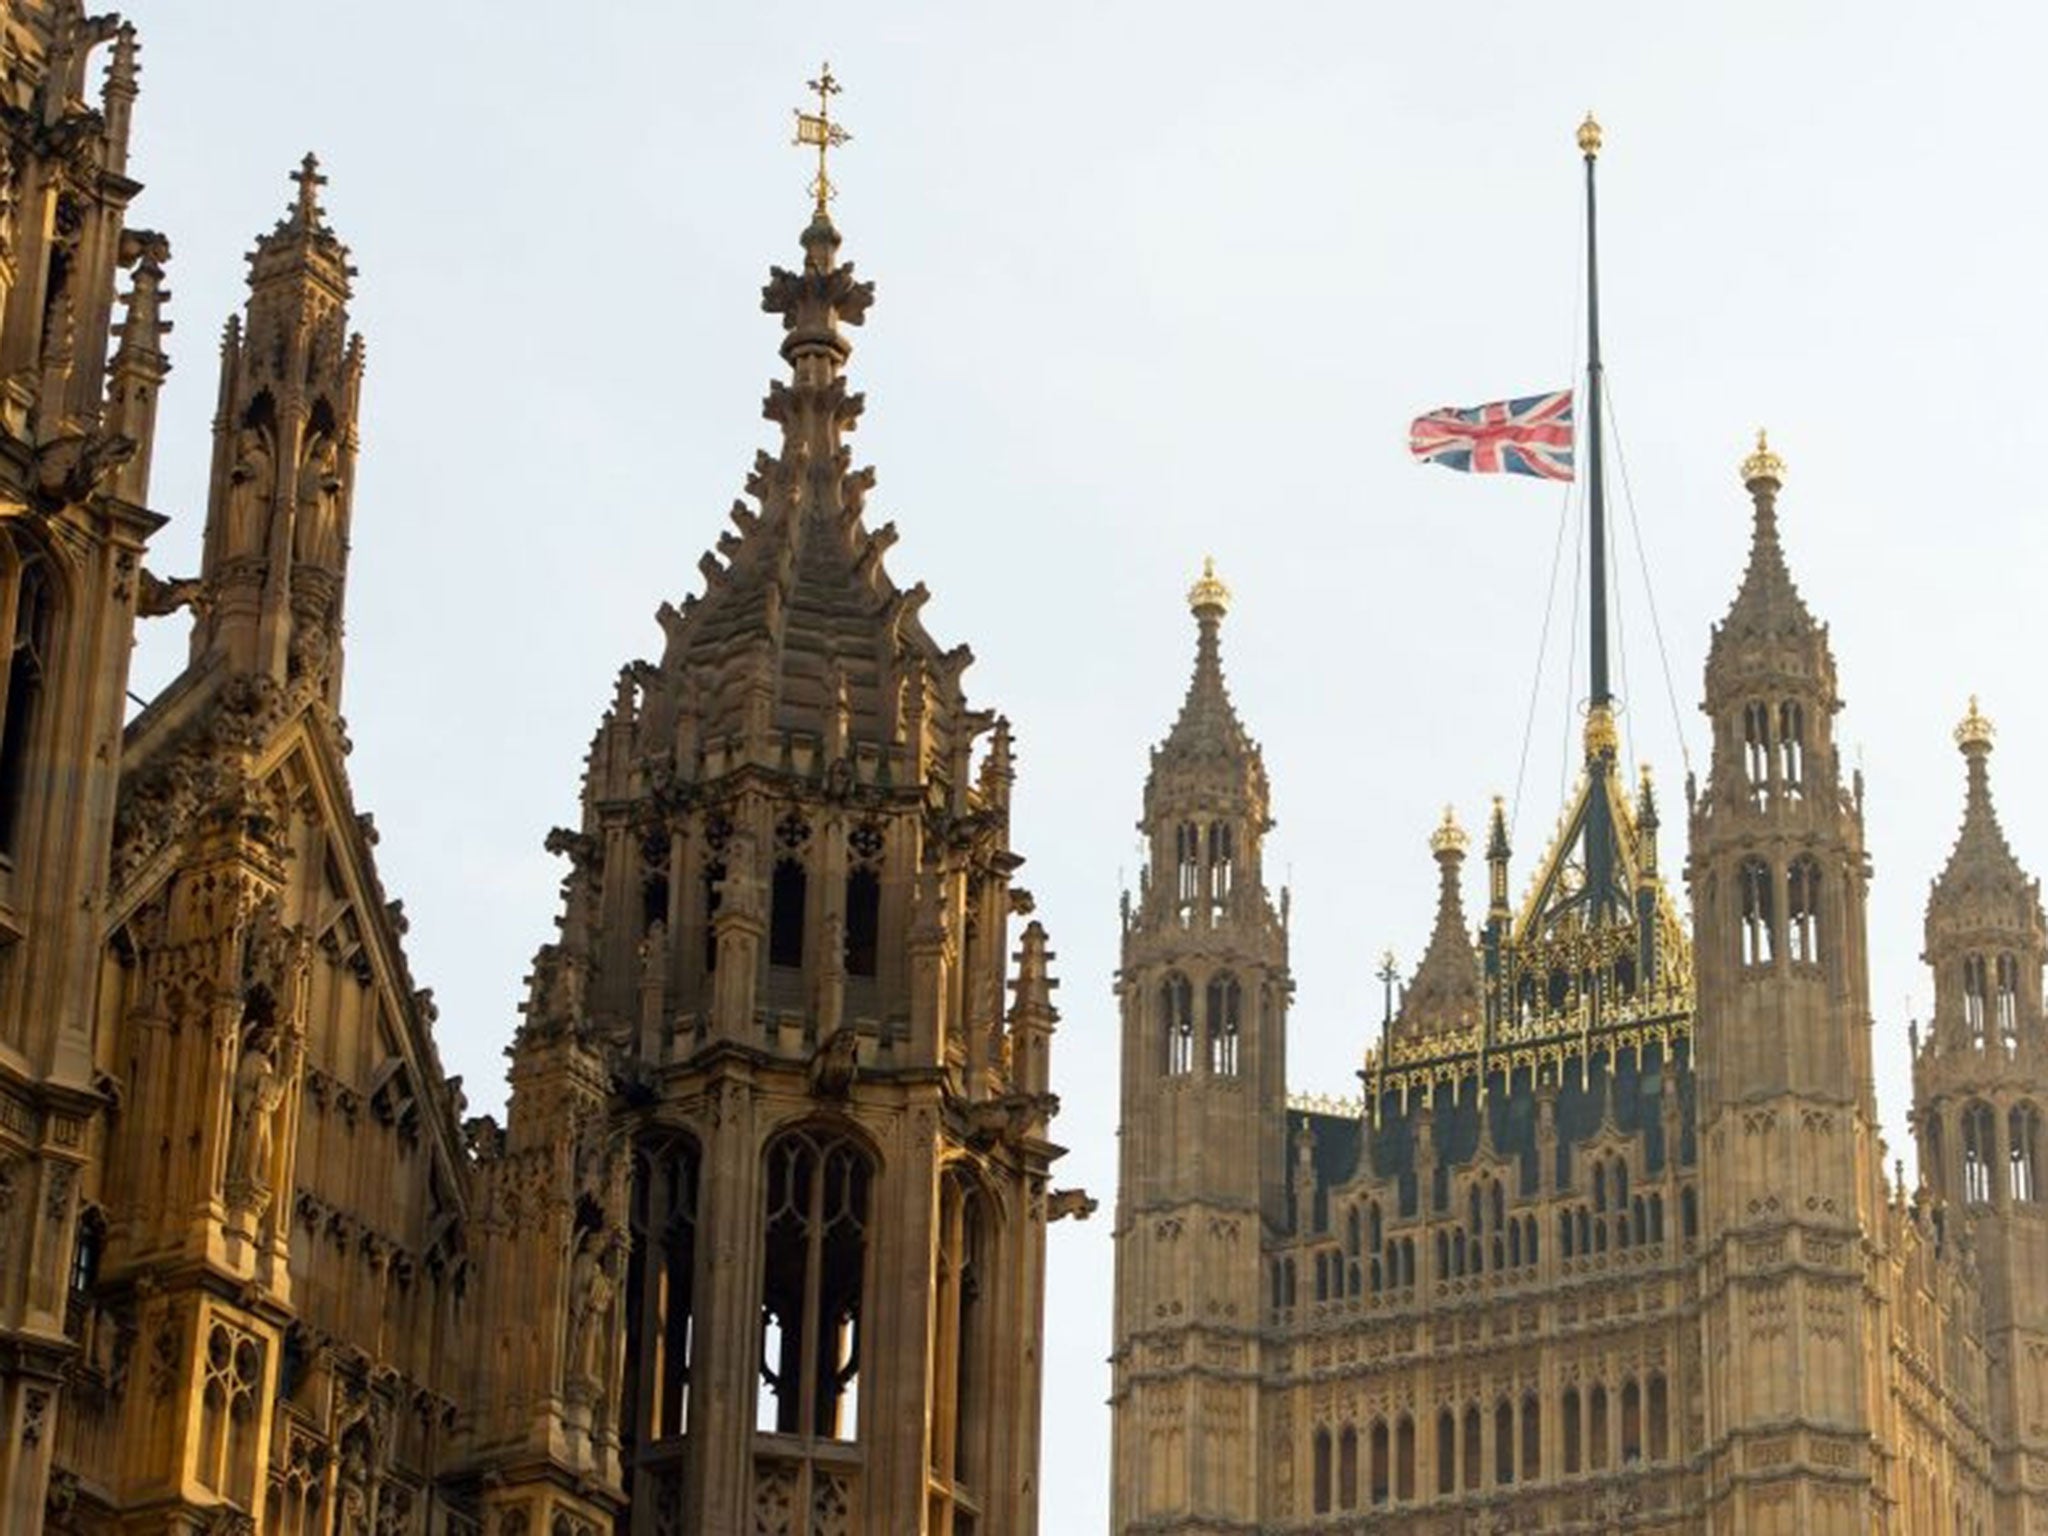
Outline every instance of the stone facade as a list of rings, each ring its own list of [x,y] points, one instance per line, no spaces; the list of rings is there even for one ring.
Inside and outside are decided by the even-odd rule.
[[[1687,784],[1689,930],[1661,872],[1659,802],[1648,775],[1623,785],[1610,713],[1588,718],[1583,776],[1522,902],[1511,903],[1508,825],[1497,802],[1486,838],[1488,909],[1475,930],[1461,900],[1468,839],[1449,814],[1430,841],[1440,878],[1435,932],[1418,966],[1366,1052],[1357,1102],[1285,1098],[1286,907],[1260,885],[1258,846],[1268,807],[1265,772],[1224,691],[1216,637],[1225,595],[1209,575],[1190,594],[1200,632],[1193,685],[1145,788],[1151,860],[1124,918],[1122,1122],[1116,1240],[1114,1531],[1121,1533],[1628,1531],[1667,1533],[2014,1533],[2048,1530],[2042,1442],[2048,1363],[2039,1275],[2048,1261],[2040,1134],[2048,1091],[2040,898],[1998,831],[1986,773],[1991,730],[1973,708],[1957,734],[1968,765],[1964,829],[1928,903],[1926,957],[1937,977],[1934,1023],[1914,1051],[1920,1187],[1886,1177],[1871,1074],[1861,777],[1840,770],[1834,656],[1789,576],[1777,525],[1783,465],[1762,446],[1743,466],[1755,531],[1743,584],[1711,643],[1704,696],[1714,741],[1706,785]]]
[[[323,178],[308,155],[286,215],[252,250],[247,304],[223,335],[202,568],[187,580],[143,569],[155,397],[167,374],[163,237],[126,225],[136,34],[67,0],[0,0],[0,636],[0,1111],[0,1530],[183,1536],[1009,1535],[1035,1531],[1046,1223],[1089,1202],[1050,1185],[1052,958],[1010,845],[1011,727],[962,691],[971,651],[937,642],[883,564],[896,530],[864,521],[873,472],[851,468],[847,333],[871,305],[820,205],[794,270],[773,270],[762,303],[783,320],[787,369],[763,407],[775,428],[694,595],[660,609],[661,658],[624,666],[589,756],[579,824],[548,836],[567,868],[558,936],[535,957],[504,1123],[473,1117],[436,1056],[434,1001],[407,972],[404,912],[377,877],[374,825],[352,807],[342,715],[343,624],[364,348],[347,319],[355,270],[319,202]],[[124,726],[128,658],[137,618],[190,611],[190,664]]]

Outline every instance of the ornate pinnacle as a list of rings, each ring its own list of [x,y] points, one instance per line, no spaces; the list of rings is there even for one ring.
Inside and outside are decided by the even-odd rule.
[[[1601,127],[1589,110],[1577,131],[1576,142],[1582,153],[1589,159],[1595,158],[1601,150],[1603,142],[1603,135]]]
[[[1588,760],[1616,754],[1619,746],[1619,735],[1614,710],[1611,704],[1601,703],[1589,708],[1584,729],[1584,746]]]
[[[1967,755],[1979,752],[1988,752],[1992,747],[1995,730],[1992,722],[1980,713],[1977,696],[1970,695],[1968,713],[1955,729],[1954,738],[1959,748]]]
[[[828,202],[835,196],[835,189],[828,175],[828,155],[830,150],[850,141],[851,135],[830,116],[831,98],[842,90],[827,62],[821,66],[820,76],[805,83],[818,97],[818,108],[814,114],[795,108],[796,125],[795,146],[815,146],[818,153],[818,168],[810,189],[814,197],[814,215],[820,222],[828,218]]]
[[[1745,486],[1764,481],[1782,485],[1785,467],[1783,459],[1769,448],[1765,429],[1759,428],[1756,449],[1741,462],[1741,476]]]
[[[1446,804],[1442,820],[1430,837],[1430,846],[1433,853],[1439,856],[1450,854],[1463,854],[1470,843],[1468,835],[1458,823],[1453,806]]]
[[[1231,599],[1230,589],[1216,575],[1213,557],[1205,556],[1202,576],[1188,589],[1188,600],[1191,610],[1200,617],[1207,610],[1220,616],[1227,612]]]

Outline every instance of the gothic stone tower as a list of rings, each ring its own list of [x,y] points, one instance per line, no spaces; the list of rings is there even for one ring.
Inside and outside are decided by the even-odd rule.
[[[1748,571],[1710,646],[1704,697],[1713,737],[1710,781],[1692,808],[1690,864],[1699,988],[1698,1060],[1705,1232],[1700,1320],[1707,1387],[1703,1445],[1710,1530],[1861,1535],[1884,1519],[1885,1473],[1872,1448],[1887,1411],[1886,1353],[1869,1345],[1886,1337],[1886,1304],[1865,1281],[1882,1243],[1882,1156],[1872,1080],[1864,914],[1867,868],[1859,789],[1843,782],[1832,723],[1840,704],[1828,638],[1795,590],[1780,547],[1776,510],[1783,465],[1762,443],[1742,468],[1755,511]]]
[[[2026,875],[2008,846],[1992,802],[1987,766],[1994,734],[1973,701],[1955,736],[1968,766],[1961,833],[1927,900],[1925,960],[1934,972],[1936,1004],[1926,1040],[1914,1040],[1914,1122],[1923,1180],[1970,1245],[1981,1280],[1982,1339],[1989,1366],[1988,1415],[1997,1531],[2017,1533],[2048,1531],[2048,1508],[2037,1490],[2048,1481],[2048,1299],[2041,1282],[2048,1269],[2048,1194],[2043,1191],[2043,1115],[2048,1112],[2048,1036],[2041,1011],[2044,929],[2038,882]],[[1934,1495],[1954,1480],[1938,1461],[1924,1470],[1929,1512],[1940,1509]]]
[[[133,621],[145,584],[140,565],[144,542],[163,522],[146,504],[158,388],[169,367],[161,349],[166,240],[124,222],[139,185],[126,173],[139,63],[134,30],[114,16],[87,16],[79,3],[0,3],[0,1530],[39,1529],[77,1348],[70,1286],[86,1173],[99,1148],[110,1089],[93,1056],[93,1012]],[[111,358],[118,271],[133,274]]]
[[[1276,911],[1262,878],[1262,842],[1271,825],[1266,770],[1226,693],[1218,646],[1229,593],[1207,569],[1189,593],[1198,633],[1194,674],[1178,719],[1152,757],[1140,826],[1150,853],[1135,906],[1126,897],[1118,985],[1122,1021],[1122,1071],[1115,1283],[1113,1528],[1117,1531],[1250,1532],[1260,1530],[1261,1254],[1267,1233],[1286,1225],[1285,1016],[1290,992],[1284,910]]]
[[[1029,921],[1013,954],[1010,922],[1032,911],[1008,837],[1014,749],[1008,721],[968,705],[960,682],[972,653],[936,643],[920,620],[926,589],[894,585],[883,564],[896,530],[864,522],[872,471],[852,469],[845,439],[863,410],[843,371],[873,292],[844,262],[821,196],[795,271],[773,271],[762,304],[782,320],[789,380],[772,384],[763,412],[781,431],[779,452],[759,454],[731,530],[703,560],[704,594],[661,609],[662,658],[625,667],[588,757],[580,824],[549,839],[569,863],[559,937],[540,951],[515,1049],[509,1127],[484,1171],[492,1222],[543,1234],[531,1272],[492,1271],[488,1329],[508,1355],[535,1314],[567,1320],[503,1390],[546,1409],[539,1423],[508,1411],[489,1460],[506,1471],[484,1501],[540,1531],[555,1510],[585,1520],[616,1509],[621,1531],[1024,1536],[1036,1527],[1042,1289],[1049,1166],[1050,957],[1043,928]]]

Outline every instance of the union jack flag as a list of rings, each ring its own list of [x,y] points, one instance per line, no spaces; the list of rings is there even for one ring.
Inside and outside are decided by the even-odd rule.
[[[1467,408],[1443,407],[1417,418],[1410,427],[1410,450],[1417,459],[1461,471],[1514,473],[1555,480],[1574,479],[1574,391],[1568,390],[1524,397]]]

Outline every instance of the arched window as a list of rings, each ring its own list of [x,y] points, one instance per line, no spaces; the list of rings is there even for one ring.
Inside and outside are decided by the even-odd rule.
[[[777,861],[772,875],[769,944],[769,964],[774,967],[801,968],[804,958],[804,935],[807,887],[807,874],[802,862],[784,857]]]
[[[1177,899],[1184,909],[1200,897],[1201,836],[1199,828],[1193,823],[1182,823],[1176,827],[1176,885]]]
[[[1236,1076],[1239,1069],[1241,987],[1234,976],[1225,973],[1211,979],[1206,990],[1209,1068],[1214,1076]]]
[[[2014,1200],[2033,1203],[2040,1199],[2038,1156],[2041,1116],[2031,1103],[2014,1106],[2009,1115],[2008,1138],[2010,1173],[2009,1189]]]
[[[1630,1379],[1623,1386],[1621,1396],[1621,1462],[1625,1466],[1640,1462],[1643,1452],[1642,1413],[1641,1390],[1636,1380]]]
[[[1963,1012],[1966,1031],[1971,1041],[1981,1046],[1984,1042],[1987,1018],[1987,978],[1985,960],[1981,954],[1972,953],[1965,956],[1963,962]]]
[[[1541,1475],[1541,1409],[1539,1397],[1533,1392],[1525,1395],[1521,1405],[1521,1476],[1523,1481],[1534,1481]]]
[[[1604,1386],[1595,1384],[1589,1393],[1588,1452],[1588,1463],[1592,1470],[1603,1470],[1609,1463],[1608,1432],[1608,1396]]]
[[[1581,1396],[1576,1388],[1567,1388],[1563,1395],[1561,1406],[1563,1447],[1563,1469],[1566,1475],[1576,1474],[1583,1469]]]
[[[873,1171],[868,1155],[848,1136],[801,1128],[783,1134],[770,1144],[765,1157],[764,1248],[760,1317],[757,1429],[843,1440],[858,1438],[858,1392],[866,1245]]]
[[[1655,1462],[1661,1462],[1669,1458],[1669,1410],[1667,1382],[1663,1374],[1652,1374],[1649,1380],[1647,1402],[1649,1459]]]
[[[1416,1493],[1415,1469],[1416,1455],[1416,1432],[1413,1418],[1404,1413],[1398,1424],[1395,1440],[1395,1498],[1404,1502],[1412,1500]]]
[[[2019,962],[2011,952],[1998,955],[1996,971],[1995,1020],[2001,1041],[2009,1050],[2017,1043],[2018,1025]]]
[[[1313,1440],[1313,1509],[1316,1514],[1328,1513],[1331,1507],[1332,1477],[1332,1441],[1328,1428],[1317,1428]]]
[[[1965,1107],[1962,1117],[1963,1151],[1963,1195],[1966,1203],[1985,1204],[1991,1202],[1995,1128],[1991,1109],[1980,1101]]]
[[[1789,957],[1794,963],[1816,964],[1820,961],[1819,934],[1820,870],[1817,861],[1803,856],[1791,862],[1787,875],[1787,936]]]
[[[1437,1489],[1439,1495],[1447,1495],[1456,1491],[1456,1422],[1453,1413],[1447,1408],[1440,1411],[1436,1425]]]
[[[949,1421],[934,1417],[932,1454],[936,1465],[950,1468],[954,1492],[981,1490],[985,1477],[988,1432],[989,1320],[983,1301],[990,1266],[987,1200],[974,1180],[955,1167],[942,1177],[934,1293],[932,1363],[935,1396],[954,1405]]]
[[[683,1138],[659,1137],[634,1147],[629,1194],[629,1247],[624,1285],[624,1319],[627,1334],[618,1418],[628,1489],[641,1497],[654,1498],[664,1472],[673,1468],[682,1454],[682,1438],[689,1433],[695,1331],[693,1303],[700,1161],[695,1144]]]
[[[1753,858],[1744,861],[1740,868],[1737,882],[1739,906],[1740,958],[1743,965],[1753,967],[1766,966],[1774,962],[1776,937],[1772,906],[1772,878],[1768,867],[1762,860]]]
[[[1503,1397],[1496,1405],[1494,1416],[1494,1481],[1497,1486],[1509,1486],[1515,1481],[1517,1446],[1512,1403]]]
[[[1769,710],[1762,702],[1753,702],[1746,706],[1744,712],[1744,737],[1746,773],[1753,801],[1760,806],[1767,801],[1770,769]]]
[[[1186,1075],[1194,1070],[1195,1039],[1191,982],[1177,971],[1166,977],[1161,986],[1161,1014],[1166,1042],[1167,1072],[1171,1075]]]
[[[849,977],[872,978],[878,970],[881,886],[879,875],[870,867],[855,867],[846,876],[844,935],[844,969]]]
[[[1779,708],[1779,743],[1780,785],[1787,798],[1798,800],[1803,794],[1804,756],[1804,707],[1796,701],[1785,701]]]
[[[1359,1444],[1356,1428],[1347,1424],[1342,1430],[1339,1441],[1337,1504],[1340,1509],[1348,1510],[1357,1508],[1359,1476]]]
[[[1478,1490],[1482,1485],[1483,1463],[1482,1459],[1481,1414],[1477,1404],[1470,1404],[1465,1410],[1462,1427],[1463,1436],[1462,1453],[1462,1487],[1466,1490]]]
[[[1222,822],[1211,823],[1208,829],[1208,853],[1210,869],[1210,894],[1213,911],[1220,911],[1221,906],[1229,900],[1232,888],[1234,855],[1234,833],[1230,824]]]
[[[8,637],[9,651],[0,670],[0,860],[11,860],[21,851],[22,815],[29,784],[32,741],[38,721],[51,653],[54,601],[48,568],[38,553],[20,559],[0,540],[0,636]]]

